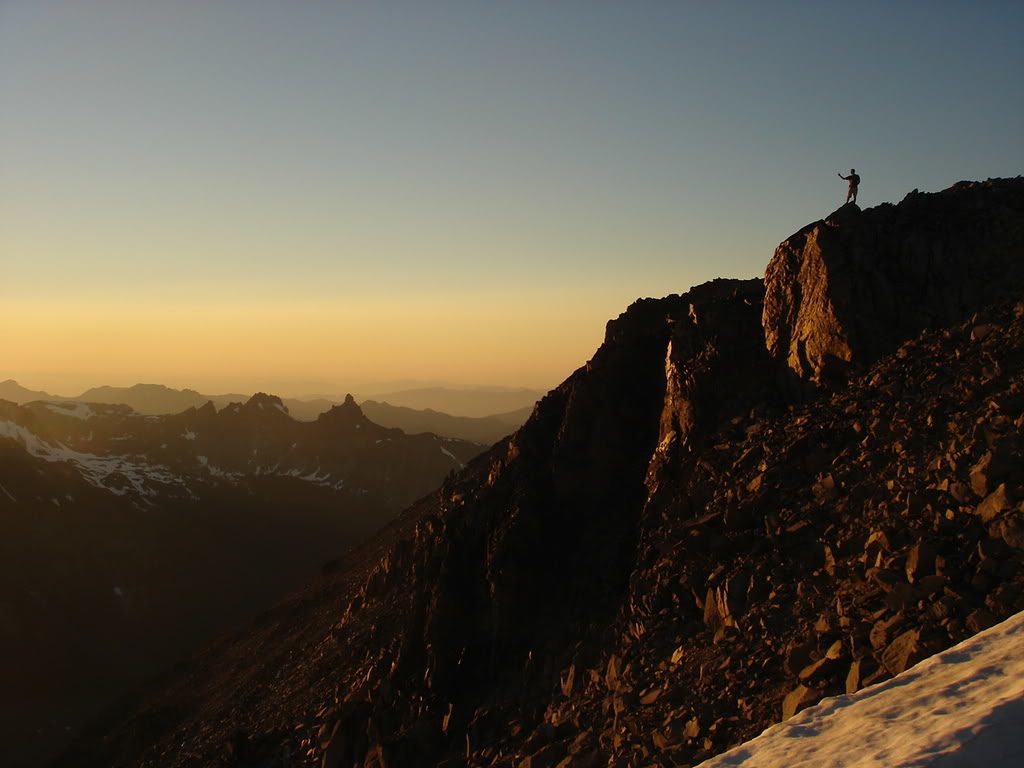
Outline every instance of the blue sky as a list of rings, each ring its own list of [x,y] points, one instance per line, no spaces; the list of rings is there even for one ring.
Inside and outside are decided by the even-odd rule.
[[[1024,165],[1024,4],[1005,2],[776,3],[600,2],[151,2],[0,0],[0,302],[9,375],[31,385],[127,383],[149,378],[179,385],[290,389],[396,379],[553,386],[593,353],[607,321],[638,296],[665,296],[717,276],[760,276],[778,241],[842,203],[846,187],[834,174],[857,167],[863,206],[898,200],[913,188],[934,192],[960,180],[1020,174]],[[73,348],[61,328],[78,330]]]

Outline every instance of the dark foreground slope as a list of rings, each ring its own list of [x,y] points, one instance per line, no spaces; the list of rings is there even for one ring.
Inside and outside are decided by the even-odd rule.
[[[248,619],[318,573],[321,563],[363,540],[484,447],[428,434],[410,435],[370,422],[351,398],[311,423],[292,420],[277,397],[260,394],[217,412],[211,404],[167,416],[143,416],[124,406],[64,402],[0,403],[0,699],[0,763],[7,768],[42,765],[69,741],[69,736],[130,689],[223,630]]]
[[[1024,607],[1024,469],[1024,310],[1019,268],[1024,255],[1024,182],[1018,179],[965,185],[868,212],[848,206],[782,244],[762,281],[715,281],[680,296],[640,301],[608,325],[605,341],[592,360],[541,401],[528,422],[318,581],[127,702],[67,756],[66,765],[411,766],[455,765],[506,766],[687,765],[735,744],[817,698],[889,677],[917,659]],[[920,258],[949,280],[948,289],[901,279]],[[902,301],[872,301],[869,318],[856,307],[881,291],[906,294]],[[925,256],[900,244],[923,238],[931,243]]]

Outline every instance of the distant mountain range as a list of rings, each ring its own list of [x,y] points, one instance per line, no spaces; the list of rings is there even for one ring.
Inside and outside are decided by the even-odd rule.
[[[516,411],[527,407],[531,408],[547,392],[543,390],[520,388],[489,387],[463,388],[427,387],[372,395],[367,398],[397,406],[420,410],[428,409],[458,416],[479,418]]]
[[[363,411],[374,421],[382,425],[400,428],[408,433],[428,432],[448,436],[454,436],[490,445],[515,431],[530,415],[534,406],[528,406],[505,413],[482,417],[458,417],[430,409],[420,410],[365,399],[361,404]]]
[[[43,391],[31,390],[21,386],[16,380],[9,379],[4,381],[0,382],[0,400],[6,400],[20,404],[37,400],[66,399],[55,396]]]
[[[268,605],[389,520],[396,512],[430,491],[482,450],[484,445],[430,434],[409,435],[368,420],[351,396],[310,422],[295,421],[279,398],[261,393],[217,410],[209,403],[170,415],[143,415],[124,405],[41,400],[36,393],[5,381],[2,393],[33,397],[29,404],[0,401],[0,515],[4,521],[0,545],[0,675],[7,695],[0,699],[0,743],[11,744],[14,733],[35,734],[23,743],[38,761],[39,751],[59,744],[66,731],[182,653]],[[135,395],[187,398],[190,393],[146,386],[129,389]],[[117,397],[117,390],[102,388],[84,393],[92,397]]]
[[[371,419],[382,426],[398,428],[408,433],[431,432],[438,435],[491,444],[512,432],[528,418],[535,402],[544,394],[540,390],[499,388],[456,389],[435,387],[400,391],[376,396],[361,403]],[[101,386],[89,389],[74,397],[64,397],[23,387],[16,381],[9,379],[0,383],[0,399],[22,404],[34,401],[67,401],[129,406],[137,413],[149,415],[174,414],[190,408],[200,408],[210,401],[217,410],[248,401],[249,396],[237,393],[209,395],[188,388],[179,390],[158,384],[137,384],[130,387]],[[313,399],[285,398],[281,400],[291,417],[300,421],[313,421],[341,401],[318,397]]]

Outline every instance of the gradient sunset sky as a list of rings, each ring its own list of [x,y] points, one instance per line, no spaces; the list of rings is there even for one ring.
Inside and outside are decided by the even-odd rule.
[[[858,168],[862,206],[898,201],[911,190],[937,191],[958,181],[1024,173],[1024,2],[536,2],[169,0],[0,0],[0,378],[66,395],[94,385],[157,382],[209,392],[266,390],[285,395],[363,391],[414,381],[551,387],[594,354],[607,322],[637,297],[675,294],[712,277],[760,277],[778,241],[842,204],[846,186],[835,174]]]

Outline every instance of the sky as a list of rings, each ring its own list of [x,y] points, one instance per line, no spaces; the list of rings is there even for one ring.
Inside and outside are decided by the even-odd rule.
[[[156,382],[208,392],[269,390],[285,396],[431,383],[552,387],[593,355],[607,322],[638,297],[669,295],[716,277],[760,277],[778,242],[842,204],[847,187],[836,172],[858,169],[862,207],[899,200],[911,190],[938,191],[962,179],[1015,176],[1024,170],[1024,4],[1017,2],[702,2],[569,0],[541,2],[199,0],[0,0],[0,378],[67,395],[94,385]]]

